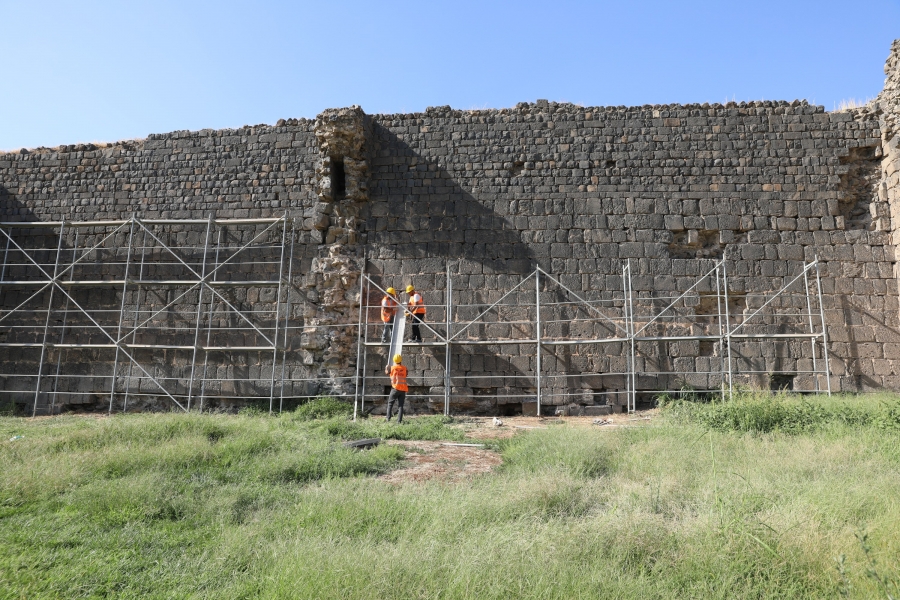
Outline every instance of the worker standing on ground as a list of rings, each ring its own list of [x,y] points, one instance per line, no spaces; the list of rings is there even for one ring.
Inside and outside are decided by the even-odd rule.
[[[422,342],[420,325],[425,322],[426,308],[422,297],[415,289],[413,285],[408,285],[406,291],[409,296],[408,307],[408,312],[412,315],[411,342]]]
[[[381,303],[381,318],[384,326],[381,338],[381,343],[387,343],[391,341],[393,327],[396,314],[399,307],[399,304],[395,297],[396,293],[394,287],[389,287]]]
[[[398,424],[402,423],[403,412],[406,395],[408,391],[407,378],[408,371],[406,367],[402,365],[402,358],[399,353],[393,357],[394,366],[385,367],[385,373],[389,374],[392,388],[388,400],[386,417],[387,421],[391,421],[393,404],[396,401],[398,405],[397,422]]]

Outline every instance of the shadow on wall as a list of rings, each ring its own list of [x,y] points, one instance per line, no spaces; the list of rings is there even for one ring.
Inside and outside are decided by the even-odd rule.
[[[0,184],[0,221],[13,221],[30,222],[39,220],[30,209],[24,205],[5,187]]]
[[[885,330],[892,331],[889,326],[863,307],[848,300],[846,296],[840,295],[841,308],[848,336],[847,341],[847,347],[848,351],[846,356],[834,355],[839,360],[843,359],[845,366],[845,376],[854,382],[855,391],[864,391],[874,389],[880,389],[884,386],[871,377],[863,374],[859,349],[859,344],[854,325],[862,325],[864,316],[869,317],[876,325]]]
[[[491,277],[509,275],[524,277],[533,272],[537,264],[533,251],[521,238],[510,219],[497,213],[490,205],[481,202],[454,179],[441,158],[423,156],[405,141],[375,121],[373,125],[374,151],[367,232],[373,270],[385,276],[416,276],[433,289],[443,287],[443,276],[448,263],[454,278],[455,298],[462,303],[484,302],[491,293],[503,293],[511,287],[509,278]],[[524,372],[512,362],[512,357],[484,346],[461,353],[479,356],[477,363],[491,365],[490,374],[509,377],[508,381],[528,381],[527,386],[533,386],[532,374]],[[472,387],[489,372],[458,368],[461,354],[454,358],[454,410],[470,410],[474,408]],[[442,366],[445,360],[443,349],[421,349]],[[502,388],[501,380],[496,379],[479,383],[486,388]],[[443,381],[434,380],[428,387],[443,387]],[[465,276],[475,276],[477,283]]]
[[[379,124],[374,122],[373,127],[376,144],[376,165],[372,172],[372,200],[368,221],[369,243],[378,248],[373,259],[444,259],[432,264],[422,264],[420,271],[443,272],[445,262],[460,259],[482,264],[485,273],[525,275],[533,271],[537,263],[530,247],[522,241],[519,233],[509,220],[481,202],[457,183],[438,160],[421,156],[404,141]]]
[[[40,357],[40,350],[32,346],[42,341],[38,334],[43,324],[45,307],[48,301],[49,292],[35,289],[13,289],[5,287],[0,290],[0,312],[5,320],[0,329],[0,343],[31,343],[30,347],[0,347],[0,407],[9,407],[22,414],[34,398],[36,364]],[[48,230],[34,229],[22,230],[10,229],[14,243],[5,235],[0,234],[0,254],[2,261],[0,280],[19,279],[29,279],[39,277],[38,272],[16,249],[15,244],[21,245],[31,258],[47,269],[55,258],[58,241],[55,231],[48,235]],[[0,184],[0,222],[35,222],[39,220],[32,210],[19,201],[9,189]],[[49,364],[52,358],[49,354],[44,361]],[[64,245],[62,251],[69,249]]]

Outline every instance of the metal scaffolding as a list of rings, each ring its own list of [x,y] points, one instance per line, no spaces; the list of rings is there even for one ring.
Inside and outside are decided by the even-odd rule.
[[[444,303],[428,306],[444,313],[442,317],[425,324],[435,341],[405,344],[410,347],[436,347],[444,350],[443,413],[450,415],[450,400],[455,383],[462,388],[466,379],[516,380],[517,386],[492,386],[535,390],[531,393],[509,391],[495,395],[495,399],[535,402],[535,413],[540,416],[548,388],[572,388],[570,384],[554,385],[555,380],[618,378],[624,383],[617,390],[600,392],[603,400],[624,396],[626,411],[635,412],[639,395],[679,394],[688,391],[732,395],[736,383],[760,386],[759,376],[784,376],[810,385],[793,389],[800,392],[831,393],[830,368],[818,259],[805,263],[800,271],[775,291],[752,293],[730,290],[724,257],[678,295],[657,295],[647,291],[635,293],[631,261],[622,264],[621,290],[607,290],[591,301],[539,266],[493,303],[471,304],[454,303],[454,286],[448,264]],[[451,368],[451,358],[465,347],[478,346],[500,347],[505,345],[534,346],[532,372],[510,375],[456,375]],[[605,346],[612,349],[622,370],[608,369],[601,372],[546,373],[542,352],[570,346]],[[360,310],[360,367],[358,376],[355,412],[365,410],[367,378],[367,348],[385,348],[388,344],[369,340],[370,314],[381,305],[370,301],[372,294],[386,294],[386,289],[365,273],[359,288],[367,306]],[[809,352],[795,352],[798,358],[769,356],[769,364],[785,358],[798,364],[776,371],[766,366],[767,356],[754,357],[752,350],[759,345],[809,340]],[[694,365],[704,357],[698,348],[709,353],[709,369],[663,367],[674,357],[651,352],[653,344],[687,344],[683,358]],[[519,335],[505,337],[479,334],[463,336],[477,325],[519,327]],[[502,319],[503,309],[530,311],[518,320]],[[533,300],[529,302],[521,291],[533,280]],[[579,392],[556,392],[552,396],[580,396]],[[740,298],[741,313],[733,312],[736,297]],[[560,330],[577,328],[579,333],[566,335]],[[561,307],[574,314],[568,317],[559,313]],[[804,360],[811,363],[808,368],[799,366]],[[433,400],[433,394],[415,394]],[[469,319],[459,315],[475,311]]]
[[[145,220],[136,217],[118,221],[0,223],[0,242],[4,246],[0,276],[0,350],[1,394],[29,404],[30,414],[53,413],[60,403],[106,404],[110,412],[162,398],[185,411],[222,403],[267,402],[270,411],[283,409],[285,397],[298,398],[323,393],[353,400],[355,415],[380,394],[366,393],[376,373],[381,386],[388,378],[367,369],[373,360],[386,361],[385,346],[371,336],[383,288],[376,277],[361,271],[357,321],[317,324],[292,315],[295,229],[286,216],[266,219]],[[551,274],[538,266],[528,274],[499,276],[508,280],[507,292],[457,288],[449,262],[446,267],[442,302],[428,304],[427,341],[406,346],[443,352],[430,375],[412,373],[411,381],[429,381],[411,395],[450,415],[451,399],[488,390],[497,404],[532,406],[535,414],[570,401],[620,405],[630,412],[651,396],[682,393],[686,389],[726,396],[738,386],[788,385],[796,391],[831,394],[830,367],[818,259],[803,264],[791,277],[754,278],[755,289],[734,288],[723,256],[698,277],[634,273],[631,261],[622,262],[621,276]],[[298,375],[311,365],[302,344],[291,344],[326,328],[357,340],[356,365],[327,377]],[[495,367],[467,368],[479,346],[501,359]],[[654,289],[685,290],[658,294]]]
[[[284,342],[291,297],[284,276],[285,259],[293,245],[286,242],[290,227],[286,217],[265,219],[145,220],[134,217],[121,221],[0,223],[0,234],[5,243],[0,280],[5,303],[16,305],[0,314],[0,348],[7,349],[7,364],[14,372],[2,373],[6,384],[1,392],[19,398],[31,388],[31,414],[54,413],[58,398],[84,396],[95,404],[99,396],[97,381],[105,379],[110,413],[119,398],[123,410],[143,398],[165,397],[182,410],[203,409],[208,397],[268,397],[270,411],[274,404],[279,351],[284,374]],[[263,359],[243,370],[221,359],[216,374],[207,373],[211,355],[271,355],[271,363],[263,373]],[[55,252],[30,246],[55,237]],[[113,368],[105,375],[99,372],[108,360]],[[9,352],[23,353],[11,360]],[[287,261],[289,282],[292,261]],[[72,353],[81,353],[80,362]]]

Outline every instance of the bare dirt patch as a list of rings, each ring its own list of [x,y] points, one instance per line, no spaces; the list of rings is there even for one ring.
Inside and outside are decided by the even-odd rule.
[[[500,418],[501,425],[496,425],[493,417],[459,417],[460,426],[466,431],[466,437],[475,440],[508,438],[520,432],[544,429],[556,426],[591,427],[596,428],[611,428],[637,426],[647,424],[658,415],[658,409],[652,409],[633,414],[618,413],[597,417],[508,417]]]
[[[390,440],[389,444],[403,446],[406,452],[405,466],[380,476],[380,479],[393,483],[401,483],[409,481],[421,482],[431,480],[438,480],[450,483],[462,482],[474,476],[489,472],[502,463],[502,458],[497,452],[483,448],[467,446],[453,446],[446,443],[426,441],[402,441]]]
[[[443,442],[423,441],[403,441],[391,440],[384,443],[402,446],[406,452],[404,466],[380,476],[382,480],[397,484],[411,481],[420,482],[434,480],[450,483],[462,483],[474,476],[491,472],[503,462],[500,454],[490,449],[470,446],[451,445]],[[631,414],[616,414],[599,417],[515,417],[501,418],[499,426],[493,417],[460,417],[456,419],[458,426],[466,432],[466,443],[503,439],[531,431],[561,426],[588,427],[598,429],[608,429],[646,425],[657,415],[657,410]]]

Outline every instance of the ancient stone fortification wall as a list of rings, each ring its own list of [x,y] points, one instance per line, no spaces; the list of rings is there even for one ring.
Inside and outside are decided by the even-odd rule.
[[[503,110],[459,111],[440,106],[419,114],[366,116],[358,107],[324,112],[315,122],[303,120],[227,131],[177,132],[103,147],[75,146],[0,155],[0,201],[4,220],[99,219],[125,216],[219,218],[289,215],[297,224],[294,324],[311,327],[289,338],[291,375],[333,378],[331,384],[298,388],[297,395],[325,392],[355,370],[355,339],[352,330],[311,328],[355,321],[362,256],[367,256],[367,271],[386,285],[417,284],[430,305],[443,305],[447,265],[452,273],[456,303],[490,303],[540,266],[574,290],[596,298],[621,289],[622,261],[632,260],[636,294],[682,291],[725,255],[736,313],[743,311],[742,296],[776,290],[807,261],[820,257],[835,385],[841,389],[900,388],[900,341],[895,247],[900,219],[900,100],[900,43],[895,42],[886,70],[889,79],[876,104],[833,114],[799,101],[628,107],[584,107],[540,101]],[[454,400],[471,409],[489,405],[499,397],[531,393],[534,347],[492,346],[461,349],[453,356]],[[585,381],[578,373],[622,371],[623,349],[612,344],[603,350],[575,347],[545,355],[544,372],[560,375],[548,388],[564,404],[583,391],[587,403],[599,392],[621,390],[622,380],[600,377]],[[681,342],[640,349],[638,370],[709,371],[722,350],[715,345]],[[764,372],[805,370],[810,357],[805,343],[736,348]],[[419,348],[408,352],[414,392],[443,394],[443,349]],[[595,326],[581,331],[557,322],[546,335],[591,337],[604,334]],[[523,329],[472,328],[472,337],[531,335]],[[377,378],[382,361],[370,360],[369,392],[380,393],[385,382]],[[699,387],[716,384],[702,377],[688,382]],[[659,382],[641,379],[638,388],[653,389]],[[444,320],[437,307],[430,318]]]
[[[828,113],[813,105],[768,102],[725,106],[666,106],[585,108],[545,103],[477,114],[436,108],[423,115],[374,116],[376,139],[369,226],[373,265],[386,274],[403,273],[424,289],[442,288],[443,261],[453,261],[455,299],[491,302],[538,264],[577,291],[620,289],[621,262],[630,258],[636,265],[635,291],[641,293],[684,290],[726,252],[735,295],[775,290],[807,260],[823,259],[828,317],[836,359],[832,369],[842,376],[843,387],[892,385],[893,365],[884,354],[897,323],[897,295],[886,205],[874,196],[880,141],[879,121],[864,113]],[[573,353],[549,371],[615,371],[610,359],[595,362]],[[529,358],[503,370],[511,375],[532,370],[533,350],[522,348]],[[672,358],[697,356],[700,348],[676,348]],[[438,376],[440,356],[430,364],[415,365]],[[438,292],[426,300],[440,304]]]

